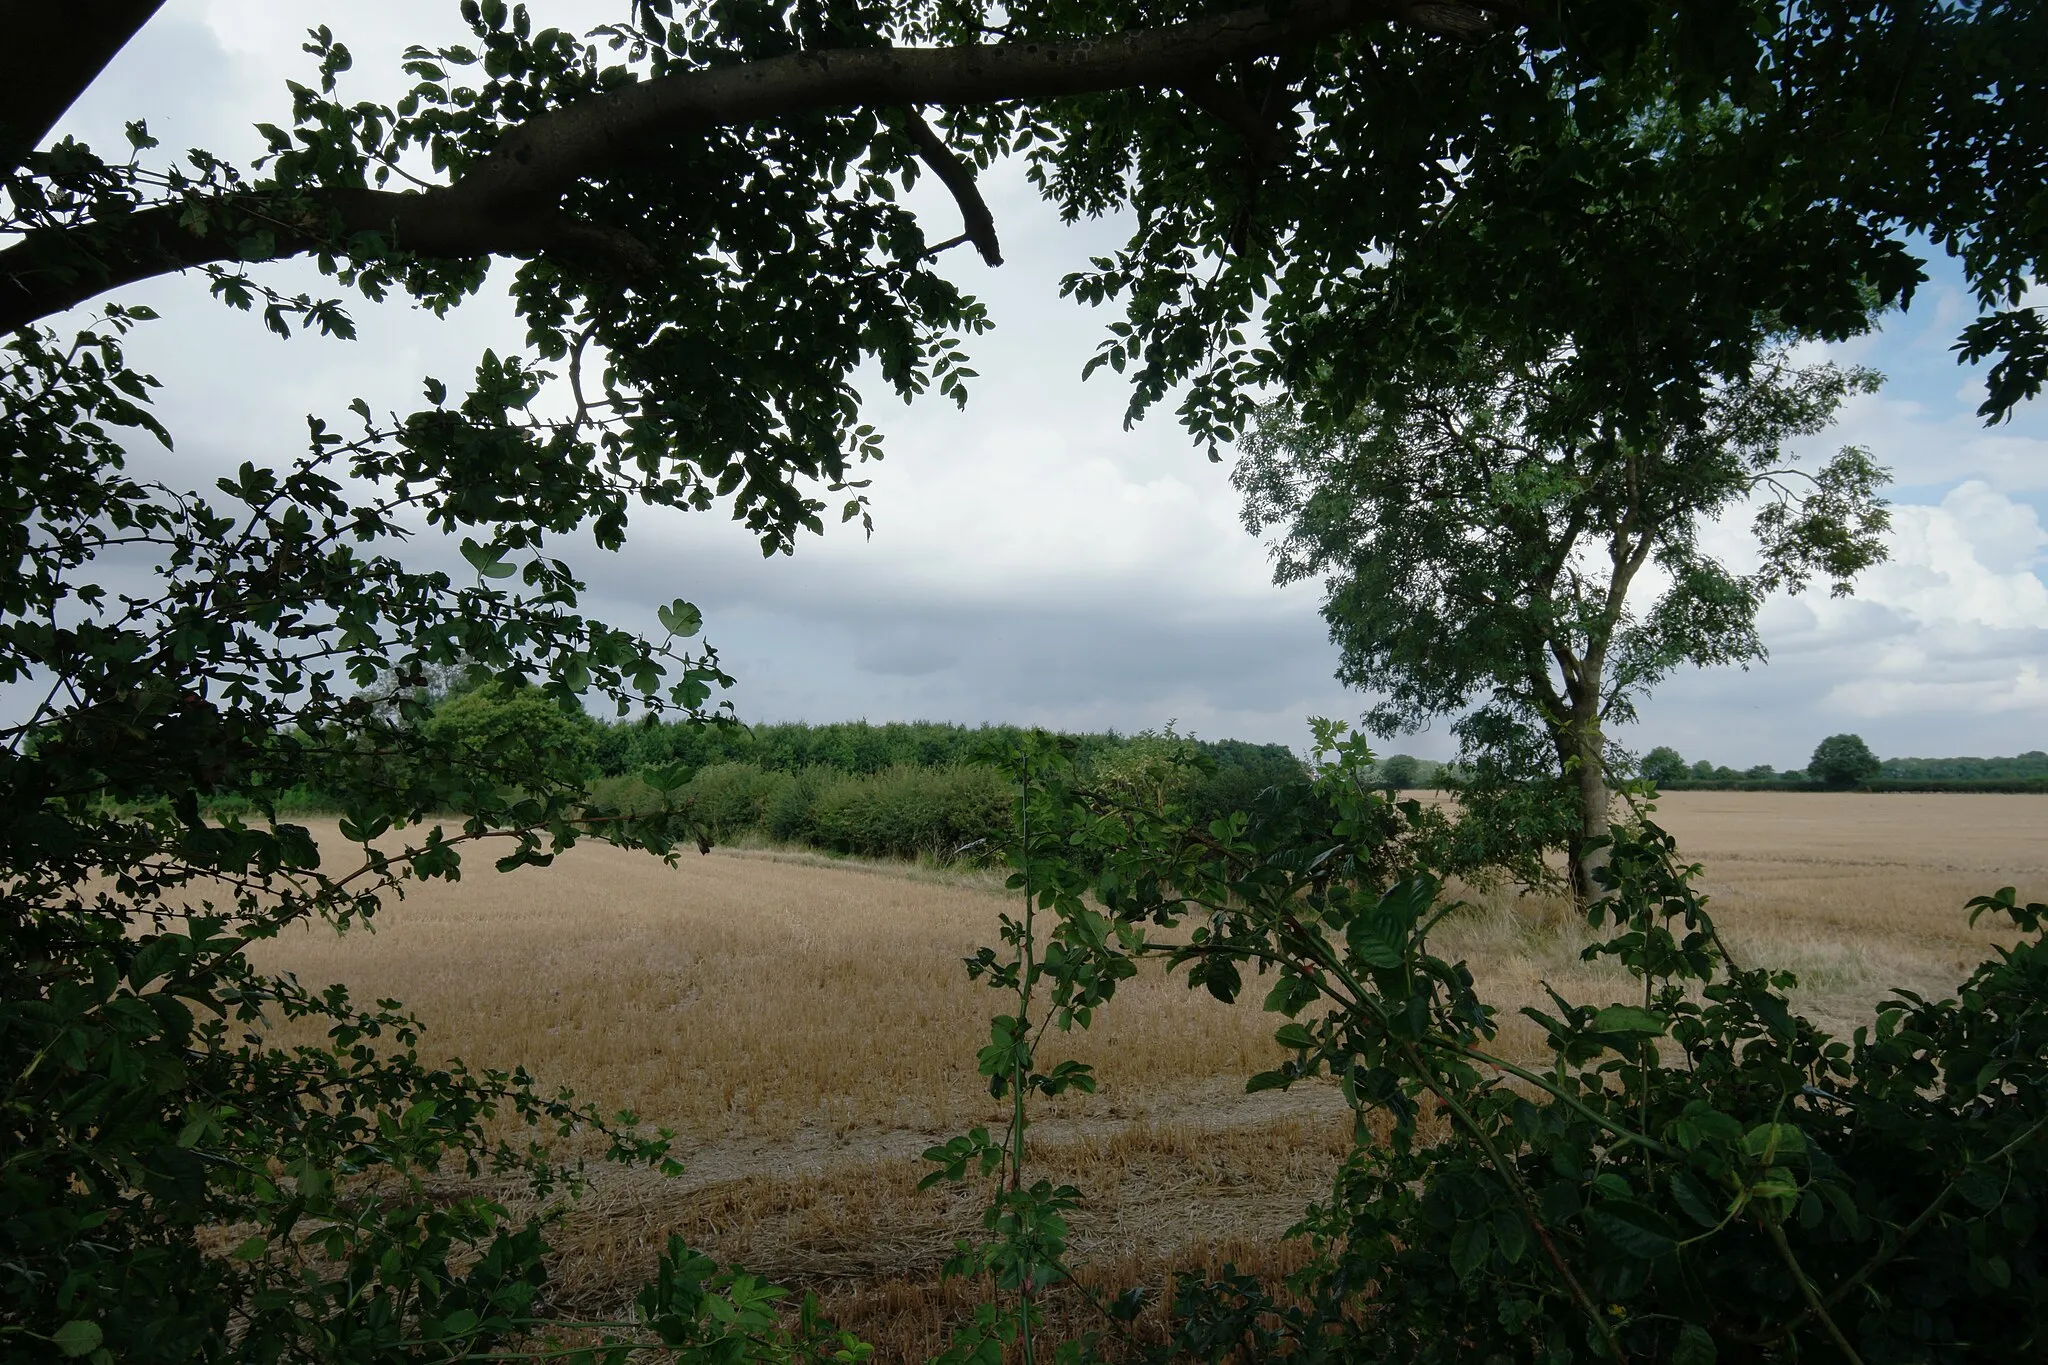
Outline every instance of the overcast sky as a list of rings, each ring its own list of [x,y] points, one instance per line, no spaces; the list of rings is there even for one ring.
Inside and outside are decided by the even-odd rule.
[[[1123,238],[1119,223],[1063,227],[1016,176],[996,172],[986,186],[1009,261],[997,271],[954,251],[945,268],[987,302],[997,330],[971,344],[979,377],[966,413],[941,400],[906,407],[868,384],[890,454],[873,472],[874,537],[843,527],[770,561],[723,514],[639,516],[625,552],[577,557],[600,615],[651,631],[655,604],[683,595],[701,605],[749,720],[923,719],[1137,730],[1174,720],[1202,735],[1304,744],[1306,715],[1356,716],[1363,699],[1336,685],[1316,585],[1272,586],[1266,552],[1241,529],[1227,472],[1192,447],[1168,414],[1123,431],[1124,391],[1106,370],[1084,385],[1078,372],[1112,317],[1058,299],[1057,279]],[[2048,404],[1988,431],[1972,416],[1981,388],[1946,350],[1969,313],[1955,272],[1940,262],[1912,312],[1837,354],[1888,374],[1883,393],[1853,401],[1821,447],[1863,443],[1896,473],[1891,561],[1864,576],[1853,599],[1775,599],[1764,612],[1768,665],[1684,674],[1661,687],[1623,741],[1738,765],[1800,766],[1823,735],[1853,729],[1883,755],[2010,754],[2048,746],[2048,532]],[[485,345],[516,351],[522,331],[495,290],[444,322],[400,304],[353,304],[360,341],[271,338],[257,319],[210,304],[199,281],[166,279],[128,291],[166,316],[138,334],[130,356],[167,382],[161,408],[179,443],[177,455],[145,454],[163,477],[205,485],[216,468],[283,459],[301,447],[307,413],[339,418],[350,398],[410,411],[426,374],[462,381]],[[298,46],[308,25],[326,21],[358,57],[348,95],[390,98],[403,45],[456,38],[455,3],[172,0],[72,113],[62,129],[114,151],[123,120],[144,116],[167,147],[254,154],[254,121],[288,121],[287,76],[311,80]],[[536,20],[581,28],[626,6],[537,2]],[[305,265],[272,266],[263,278],[283,289],[335,292]],[[1442,724],[1386,747],[1445,758],[1452,744]],[[934,239],[957,230],[950,203],[928,204]],[[1719,533],[1733,559],[1748,552],[1738,526]]]

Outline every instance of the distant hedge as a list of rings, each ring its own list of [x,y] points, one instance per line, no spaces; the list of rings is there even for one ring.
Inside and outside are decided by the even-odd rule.
[[[964,852],[974,858],[998,843],[1011,827],[1016,796],[1013,781],[997,767],[954,762],[929,766],[901,763],[873,772],[847,772],[822,763],[783,771],[747,762],[719,762],[701,768],[670,795],[714,844],[750,835],[847,854],[946,861]],[[1268,787],[1308,781],[1302,763],[1283,747],[1224,741],[1193,744],[1212,767],[1180,787],[1175,798],[1199,818],[1210,819],[1243,808]],[[602,804],[643,811],[661,805],[661,794],[638,773],[599,778],[592,795]],[[1111,768],[1128,743],[1119,739],[1115,748],[1104,745],[1095,760]]]
[[[1894,779],[1881,777],[1850,787],[1831,787],[1817,782],[1688,780],[1660,783],[1658,790],[1665,792],[1696,791],[1785,792],[1946,793],[1983,793],[2048,794],[2048,778],[1964,779]]]
[[[672,795],[714,842],[727,842],[746,834],[853,855],[946,861],[967,849],[997,841],[1010,827],[1016,794],[1012,782],[991,766],[961,765],[925,768],[901,764],[878,773],[850,774],[817,765],[795,773],[763,770],[751,764],[724,763],[705,768]],[[600,801],[641,810],[658,804],[661,796],[638,777],[601,780],[595,793]]]

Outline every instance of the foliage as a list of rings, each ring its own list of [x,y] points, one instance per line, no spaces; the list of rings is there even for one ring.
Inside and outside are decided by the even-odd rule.
[[[1660,784],[1683,780],[1690,773],[1681,755],[1674,749],[1668,746],[1658,746],[1651,749],[1643,758],[1640,769],[1642,777],[1653,783]]]
[[[1874,375],[1822,365],[1794,368],[1781,353],[1738,381],[1671,397],[1662,413],[1625,412],[1605,392],[1576,390],[1570,351],[1520,361],[1505,347],[1469,345],[1437,371],[1408,364],[1369,390],[1359,409],[1320,422],[1290,401],[1263,409],[1234,475],[1253,532],[1276,531],[1276,581],[1325,580],[1324,616],[1341,651],[1339,677],[1376,695],[1366,723],[1381,736],[1415,728],[1436,716],[1464,714],[1455,727],[1468,760],[1492,750],[1511,769],[1536,749],[1572,819],[1559,825],[1581,895],[1590,891],[1587,845],[1604,833],[1609,800],[1606,726],[1633,718],[1635,699],[1680,666],[1752,662],[1764,653],[1755,618],[1768,593],[1824,576],[1845,593],[1851,576],[1883,555],[1882,472],[1853,447],[1810,472],[1786,451],[1788,440],[1823,430],[1845,395],[1874,387]],[[1753,498],[1761,567],[1737,572],[1702,546],[1702,529]],[[1654,564],[1668,584],[1646,602],[1640,578]]]
[[[1015,804],[1012,788],[1000,773],[981,764],[937,769],[897,768],[863,778],[846,778],[821,787],[812,801],[806,829],[809,840],[837,853],[946,860],[968,852],[985,857],[1009,830]]]
[[[0,681],[32,689],[29,714],[0,729],[0,1067],[10,1079],[0,1118],[0,1353],[10,1358],[394,1360],[511,1353],[544,1310],[543,1231],[436,1183],[486,1169],[552,1192],[569,1178],[537,1143],[581,1124],[624,1159],[662,1161],[661,1141],[507,1074],[435,1065],[400,1010],[255,971],[244,950],[297,924],[361,925],[416,879],[460,876],[479,847],[510,872],[596,835],[668,855],[692,825],[671,797],[699,765],[654,764],[645,810],[595,806],[587,777],[432,724],[424,688],[455,666],[569,714],[579,699],[697,718],[726,679],[682,598],[643,634],[588,619],[563,539],[619,548],[635,506],[730,510],[769,553],[867,509],[859,467],[881,451],[852,387],[866,365],[896,394],[963,398],[985,312],[932,267],[939,243],[898,196],[928,169],[985,221],[972,170],[1017,151],[1071,214],[1132,204],[1138,239],[1069,287],[1082,298],[1131,297],[1104,361],[1135,364],[1139,408],[1191,377],[1186,422],[1204,440],[1241,426],[1245,393],[1339,353],[1331,330],[1383,331],[1398,350],[1441,326],[1428,301],[1469,300],[1466,333],[1521,313],[1596,342],[1571,362],[1597,382],[1619,361],[1650,395],[1700,374],[1747,375],[1760,314],[1807,335],[1850,332],[1918,278],[1905,231],[1959,252],[1987,317],[1965,342],[1996,356],[1994,411],[2027,389],[2039,335],[2021,292],[2035,270],[2039,90],[2019,63],[2041,35],[2039,8],[1987,0],[1912,12],[1842,0],[1781,16],[1775,3],[1581,6],[1520,26],[1454,3],[1362,9],[1312,30],[1272,16],[1235,61],[1105,73],[1080,90],[825,91],[834,64],[912,60],[917,43],[1086,53],[1123,29],[1185,20],[1185,8],[649,4],[583,41],[501,0],[464,0],[467,42],[406,52],[411,87],[388,107],[350,97],[348,48],[323,26],[257,165],[162,151],[139,119],[120,150],[38,140],[58,116],[153,5],[38,10],[78,50],[10,51],[0,93],[0,462]],[[52,319],[110,287],[185,268],[272,331],[355,332],[341,300],[276,292],[256,266],[299,253],[364,300],[400,293],[439,316],[477,292],[502,255],[526,350],[485,350],[467,381],[426,376],[413,412],[313,415],[306,445],[194,490],[157,482],[147,444],[170,443],[121,347],[143,308]],[[805,1312],[792,1333],[769,1325],[769,1291],[677,1251],[619,1334],[712,1361],[859,1356]],[[1655,158],[1571,156],[1673,107],[1729,110],[1685,134],[1667,169],[1700,193],[1669,222],[1607,211]],[[1620,261],[1694,330],[1589,329],[1572,290]],[[1060,1191],[1016,1190],[993,1224],[1051,1245]],[[679,98],[671,121],[627,135],[622,112],[721,84],[759,101],[748,113]],[[345,846],[320,848],[281,812],[312,792],[338,807]],[[407,562],[405,538],[446,536],[470,568],[460,579]],[[1420,307],[1391,319],[1368,287],[1390,263]],[[1329,797],[1282,785],[1265,798],[1306,829]],[[327,1041],[287,1050],[265,1038],[286,1017]],[[1486,204],[1488,251],[1444,218]],[[1044,1261],[994,1254],[990,1269],[1028,1286]],[[1270,298],[1266,349],[1243,341],[1258,299]]]
[[[696,727],[713,738],[690,752],[716,752],[709,744],[764,754],[915,752],[965,758],[925,764],[901,762],[879,770],[818,764],[792,769],[739,760],[711,763],[685,778],[681,762],[597,782],[594,789],[603,803],[641,812],[669,807],[706,846],[756,832],[779,841],[865,856],[947,860],[965,853],[977,859],[993,856],[1010,832],[1012,816],[1008,785],[985,761],[988,754],[1016,748],[1025,732],[1014,727],[968,727],[927,724],[875,726],[857,724],[810,727],[798,724],[753,727],[753,735],[735,724]],[[1283,746],[1200,740],[1171,732],[1164,733],[1062,735],[1064,749],[1102,783],[1123,788],[1169,785],[1176,800],[1213,818],[1238,808],[1269,787],[1306,781],[1300,760]],[[675,731],[681,749],[684,726],[633,724],[610,732],[654,736],[662,744]],[[665,772],[671,786],[659,791],[647,779]]]
[[[1869,311],[1910,301],[1922,274],[1911,232],[1960,257],[1983,316],[1964,332],[1958,351],[1995,361],[1983,412],[1993,418],[2039,388],[2048,332],[2026,288],[2040,277],[2035,168],[2048,135],[2048,100],[2024,52],[2039,50],[2048,20],[2038,5],[1994,0],[1902,7],[1851,0],[1734,0],[1717,4],[1553,6],[1514,43],[1442,43],[1413,32],[1348,33],[1316,53],[1227,75],[1191,100],[1199,113],[1126,97],[1093,96],[1058,111],[1040,173],[1071,216],[1128,206],[1134,226],[1127,243],[1066,282],[1076,297],[1128,305],[1096,359],[1133,376],[1133,416],[1174,393],[1189,429],[1218,443],[1242,431],[1262,393],[1281,387],[1325,413],[1348,414],[1383,368],[1364,357],[1440,354],[1477,337],[1530,339],[1529,356],[1575,342],[1570,387],[1611,394],[1637,414],[1710,377],[1739,381],[1773,328],[1835,339],[1864,329]],[[1221,149],[1210,139],[1219,127],[1237,135]]]
[[[1838,733],[1825,739],[1816,748],[1807,768],[1815,779],[1831,787],[1844,787],[1856,785],[1878,775],[1882,765],[1859,735]]]
[[[1882,760],[1881,775],[1889,779],[1955,779],[1978,780],[2048,778],[2048,752],[2036,750],[2009,757],[1899,758]]]
[[[1417,785],[1420,777],[1420,765],[1416,759],[1407,754],[1395,754],[1379,762],[1376,774],[1379,781],[1392,791],[1406,790]]]
[[[1086,1028],[1149,956],[1225,1002],[1257,987],[1288,1059],[1247,1083],[1253,1092],[1333,1079],[1357,1115],[1355,1146],[1330,1195],[1300,1225],[1316,1256],[1283,1287],[1233,1273],[1181,1280],[1174,1301],[1176,1337],[1160,1358],[1433,1361],[1959,1361],[2032,1357],[2048,1331],[2048,1266],[2037,1231],[2048,1171],[2048,906],[2020,904],[2011,888],[1970,903],[1971,916],[2010,920],[2019,941],[1974,970],[1951,1001],[1895,992],[1851,1040],[1832,1038],[1791,1009],[1792,975],[1734,959],[1668,838],[1651,823],[1617,828],[1587,959],[1614,963],[1631,980],[1621,1000],[1565,1000],[1524,1011],[1548,1041],[1548,1064],[1522,1067],[1492,1050],[1501,1022],[1463,965],[1436,954],[1432,935],[1460,906],[1443,898],[1425,812],[1376,788],[1363,746],[1325,725],[1314,788],[1205,825],[1079,786],[1046,755],[1034,756],[1031,831],[1013,880],[1052,923],[1006,920],[1007,957],[987,949],[971,966],[1032,1008],[998,1018],[982,1067],[1000,1093],[1045,1090],[1088,1073],[1039,1056],[1049,1029]],[[1038,1241],[1010,1229],[1017,1284],[1059,1274],[1055,1218],[1081,1191],[1037,1195]],[[1005,1169],[1016,1149],[979,1131],[928,1152],[940,1180]],[[992,1207],[1022,1206],[1020,1172]]]
[[[151,385],[125,367],[120,341],[136,315],[113,309],[66,350],[34,332],[14,336],[0,378],[0,424],[15,502],[0,671],[46,693],[42,706],[0,733],[5,822],[0,1048],[10,1079],[0,1121],[0,1277],[6,1287],[0,1358],[30,1360],[56,1351],[142,1362],[202,1359],[399,1360],[512,1346],[545,1320],[545,1223],[444,1185],[486,1174],[548,1196],[580,1181],[546,1144],[582,1128],[616,1159],[667,1164],[664,1138],[537,1088],[526,1074],[438,1063],[396,1001],[369,1005],[254,968],[244,950],[297,924],[364,925],[415,879],[460,877],[473,850],[497,845],[499,870],[544,863],[590,833],[665,854],[682,825],[672,809],[634,818],[588,809],[576,694],[586,690],[672,711],[696,707],[723,678],[714,655],[617,631],[576,614],[579,586],[558,561],[465,544],[477,574],[470,585],[407,567],[391,553],[405,510],[468,523],[453,503],[490,492],[515,540],[587,515],[587,488],[535,482],[523,458],[552,436],[520,407],[533,391],[512,369],[487,361],[460,410],[470,458],[399,495],[374,491],[415,448],[387,429],[346,441],[315,421],[309,451],[280,473],[248,466],[207,493],[175,493],[126,475],[124,437],[162,433],[143,405]],[[615,1324],[621,1342],[685,1335],[734,1357],[778,1358],[724,1312],[748,1289],[735,1277],[710,1294],[676,1281],[647,1300],[652,1318]],[[310,789],[339,805],[341,842],[320,847],[278,805]],[[460,664],[496,680],[435,710],[420,690],[431,672]],[[147,552],[150,568],[119,596],[98,585],[97,559],[121,545]],[[266,1036],[286,1021],[325,1040],[283,1047]],[[208,815],[218,797],[245,814]]]
[[[468,754],[487,755],[521,789],[537,789],[552,778],[585,776],[590,771],[597,726],[577,702],[550,697],[535,687],[513,688],[490,684],[455,695],[437,706],[426,723],[429,734]]]

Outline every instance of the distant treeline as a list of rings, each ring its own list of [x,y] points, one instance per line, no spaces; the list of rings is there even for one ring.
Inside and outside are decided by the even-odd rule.
[[[1891,779],[1880,777],[1857,785],[1849,790],[1880,793],[1935,792],[2030,793],[2048,794],[2048,778],[1966,779]],[[1739,776],[1725,780],[1719,778],[1670,780],[1658,784],[1658,789],[1665,792],[1696,790],[1727,791],[1840,791],[1845,789],[1809,780],[1802,773],[1761,780],[1750,780]]]
[[[1877,792],[1973,792],[2048,793],[2048,752],[2036,750],[2008,757],[1897,758],[1880,760],[1877,775],[1855,784],[1858,790]],[[1776,771],[1766,764],[1739,771],[1702,760],[1685,768],[1683,777],[1673,773],[1651,774],[1651,763],[1645,762],[1645,774],[1656,776],[1661,790],[1736,790],[1740,791],[1839,790],[1814,779],[1805,770]]]
[[[593,747],[600,802],[642,809],[664,801],[651,778],[689,777],[669,794],[715,843],[749,835],[846,854],[944,859],[996,845],[1011,828],[1016,802],[1015,782],[998,767],[978,761],[1024,736],[1017,726],[847,722],[819,725],[784,723],[748,727],[631,723],[606,727]],[[1078,733],[1061,736],[1085,772],[1136,791],[1168,784],[1178,799],[1211,818],[1239,808],[1264,788],[1308,780],[1302,761],[1283,745],[1194,739],[1171,734]],[[1173,762],[1180,756],[1204,761],[1187,767]]]

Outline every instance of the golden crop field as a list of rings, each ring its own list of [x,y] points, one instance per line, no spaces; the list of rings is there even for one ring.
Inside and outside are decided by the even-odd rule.
[[[1005,897],[995,876],[950,875],[760,850],[690,853],[672,870],[653,858],[588,845],[543,868],[497,876],[483,859],[461,883],[420,886],[378,916],[374,933],[303,930],[265,947],[263,964],[405,1003],[427,1023],[429,1047],[480,1065],[526,1064],[544,1082],[676,1130],[687,1173],[676,1180],[606,1167],[566,1221],[551,1291],[558,1310],[615,1312],[672,1233],[787,1285],[818,1290],[831,1314],[878,1344],[878,1359],[919,1359],[943,1344],[944,1326],[977,1291],[937,1279],[954,1239],[977,1231],[979,1194],[916,1191],[926,1145],[974,1125],[1004,1121],[973,1066],[1002,999],[967,979],[960,960],[994,938]],[[1346,1119],[1328,1088],[1244,1096],[1243,1079],[1278,1056],[1256,989],[1232,1007],[1150,971],[1128,985],[1089,1033],[1050,1041],[1044,1060],[1070,1056],[1095,1064],[1102,1092],[1034,1104],[1033,1169],[1084,1190],[1071,1256],[1086,1281],[1122,1287],[1198,1264],[1281,1270],[1296,1253],[1278,1235],[1319,1195],[1345,1147]],[[1740,957],[1797,971],[1802,1009],[1846,1033],[1891,986],[1943,994],[1989,950],[1994,934],[1966,927],[1963,902],[2004,885],[2048,899],[2048,801],[2029,796],[1687,793],[1665,797],[1658,816],[1697,862],[1724,933]],[[1466,960],[1503,1015],[1542,999],[1543,981],[1579,1000],[1613,999],[1619,980],[1577,960],[1586,936],[1556,901],[1486,895],[1440,931],[1440,951]],[[1510,1020],[1504,1045],[1527,1053],[1540,1039],[1533,1024]]]

